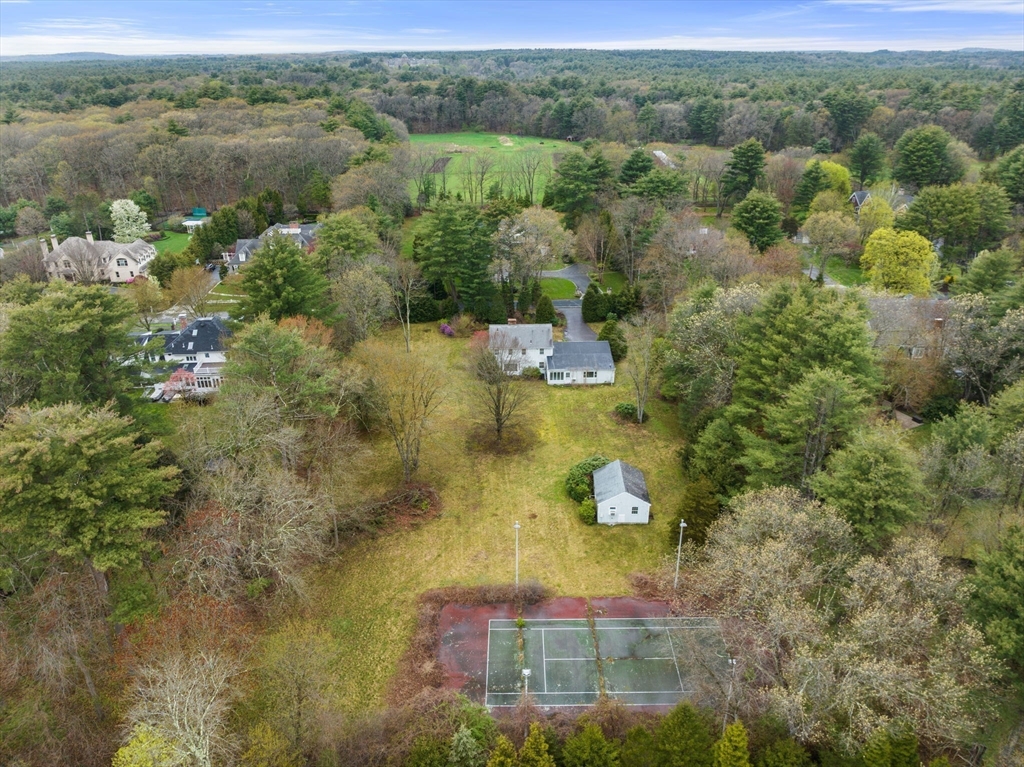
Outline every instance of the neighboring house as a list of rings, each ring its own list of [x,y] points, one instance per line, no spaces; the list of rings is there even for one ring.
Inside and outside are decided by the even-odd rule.
[[[520,375],[524,369],[532,367],[544,371],[547,358],[552,354],[554,345],[551,324],[509,324],[507,325],[490,325],[488,333],[488,347],[509,374]]]
[[[853,205],[855,212],[859,214],[860,209],[863,205],[870,197],[870,193],[866,190],[859,191],[855,191],[850,195],[849,200]]]
[[[623,524],[648,524],[650,517],[650,499],[645,480],[640,470],[620,460],[616,460],[593,472],[594,495],[597,507],[597,523],[610,525]]]
[[[256,238],[251,239],[241,239],[237,240],[234,246],[233,251],[225,254],[225,262],[230,273],[237,273],[243,264],[251,260],[254,253],[262,244],[262,240]]]
[[[552,354],[546,360],[546,382],[551,385],[592,384],[613,384],[615,379],[615,366],[608,341],[589,341],[585,342],[554,342]]]
[[[315,240],[317,231],[320,227],[320,224],[301,224],[294,222],[292,223],[281,223],[275,224],[267,228],[264,232],[260,234],[260,239],[264,239],[275,233],[282,235],[289,236],[292,240],[305,249],[309,248]]]
[[[892,206],[895,213],[900,214],[906,212],[914,200],[914,196],[906,194],[904,190],[901,188],[896,192]],[[871,197],[871,193],[866,190],[860,190],[852,193],[848,200],[853,205],[855,213],[859,214],[861,208]]]
[[[182,223],[188,234],[194,233],[195,229],[205,224],[209,218],[206,208],[193,208],[191,214]]]
[[[656,150],[652,152],[657,164],[664,168],[675,169],[676,167],[675,163],[671,160],[665,152],[661,150]]]
[[[123,283],[130,282],[136,277],[144,274],[150,262],[158,254],[154,246],[140,239],[125,244],[108,241],[94,241],[91,232],[86,232],[86,238],[70,237],[58,244],[56,236],[51,236],[52,250],[48,250],[46,240],[40,239],[44,264],[49,280],[65,280],[71,282],[102,282]]]
[[[222,369],[226,361],[226,343],[232,334],[218,317],[205,317],[194,320],[182,330],[140,334],[135,337],[138,344],[144,345],[154,338],[162,338],[164,343],[163,353],[158,356],[150,354],[151,362],[168,362],[173,364],[165,372],[181,369],[195,376],[195,392],[200,394],[213,392],[219,389],[222,383]],[[152,398],[159,400],[163,392],[163,384],[158,384]]]

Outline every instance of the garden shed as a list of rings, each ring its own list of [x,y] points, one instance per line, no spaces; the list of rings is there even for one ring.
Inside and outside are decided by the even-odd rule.
[[[651,503],[643,473],[635,467],[620,460],[616,460],[593,472],[594,494],[597,507],[597,523],[610,525],[623,524],[645,524],[649,522]]]

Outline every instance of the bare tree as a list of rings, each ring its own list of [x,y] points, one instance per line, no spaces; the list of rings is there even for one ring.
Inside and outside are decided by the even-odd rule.
[[[661,343],[659,339],[659,322],[657,317],[650,312],[645,312],[630,319],[624,329],[629,351],[625,367],[635,393],[638,423],[643,423],[646,405],[661,366]]]
[[[477,199],[481,205],[486,201],[486,183],[491,174],[496,162],[494,156],[490,155],[478,155],[475,159],[475,163],[472,169],[472,178],[478,192]]]
[[[430,418],[444,400],[445,380],[444,373],[434,361],[418,355],[398,353],[388,345],[366,342],[357,348],[353,356],[365,376],[363,390],[364,414],[369,422],[380,424],[392,438],[402,464],[404,481],[408,483],[418,468],[422,440]]]
[[[132,282],[125,286],[125,290],[135,306],[137,315],[147,331],[150,331],[153,323],[169,306],[169,302],[157,282],[140,275]]]
[[[414,261],[393,254],[388,272],[388,280],[391,291],[391,302],[401,323],[407,352],[411,352],[411,305],[412,299],[418,296],[427,287],[420,268]]]
[[[421,207],[429,202],[429,191],[432,185],[432,169],[435,164],[442,156],[435,148],[415,147],[410,156],[408,169],[414,185],[416,197],[414,201],[417,207]]]
[[[392,292],[386,277],[380,273],[385,270],[375,263],[367,263],[353,267],[346,271],[333,287],[333,293],[345,318],[344,325],[348,330],[350,344],[364,340],[378,331],[390,314],[392,308],[391,297]]]
[[[488,346],[481,343],[472,350],[470,365],[478,383],[474,391],[474,400],[494,429],[496,442],[500,444],[507,429],[518,422],[528,401],[528,393],[520,377],[523,349],[518,340],[509,337],[505,332],[498,330],[492,335]]]
[[[608,265],[613,250],[614,240],[614,231],[607,215],[588,214],[582,218],[577,230],[576,241],[576,249],[577,257],[593,266],[597,272],[599,280],[603,278],[604,272]]]
[[[211,276],[202,266],[191,266],[191,267],[176,269],[172,274],[168,288],[172,304],[185,309],[191,319],[207,316],[211,286]]]
[[[535,150],[528,150],[516,154],[514,173],[523,190],[524,196],[528,196],[532,205],[536,196],[536,185],[543,170],[547,167],[548,159],[542,152]]]

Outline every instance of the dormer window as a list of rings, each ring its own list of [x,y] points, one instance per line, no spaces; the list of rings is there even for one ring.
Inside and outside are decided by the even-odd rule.
[[[64,268],[71,268],[71,263],[69,260],[65,259],[63,263]]]
[[[128,262],[126,258],[118,258],[116,262],[117,267],[126,267],[128,266]]]
[[[192,332],[192,336],[194,337],[198,335],[198,329],[193,329]]]
[[[194,346],[194,342],[188,342],[187,349],[188,351],[192,351]]]

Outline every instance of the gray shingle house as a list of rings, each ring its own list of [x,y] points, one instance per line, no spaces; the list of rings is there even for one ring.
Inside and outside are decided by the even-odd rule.
[[[651,504],[644,476],[640,470],[620,460],[616,460],[593,472],[594,493],[597,506],[597,523],[610,525],[623,524],[645,524],[649,522]]]
[[[520,375],[524,369],[534,367],[544,371],[547,357],[553,352],[553,343],[552,324],[509,324],[507,325],[490,325],[488,335],[489,348],[509,374]]]
[[[594,384],[613,384],[615,379],[615,365],[612,357],[609,343],[605,341],[589,341],[585,342],[554,342],[552,354],[546,358],[546,380],[549,385]]]

